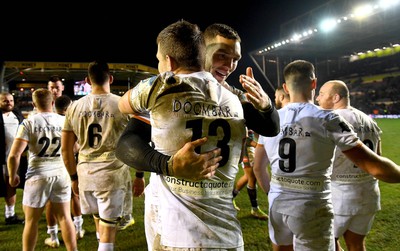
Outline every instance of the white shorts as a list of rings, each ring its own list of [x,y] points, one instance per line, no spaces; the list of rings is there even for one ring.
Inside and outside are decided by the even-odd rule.
[[[375,215],[375,213],[370,213],[372,214],[350,215],[334,215],[334,234],[335,238],[337,238],[342,237],[346,230],[350,230],[352,232],[357,234],[366,236],[368,234],[372,227]]]
[[[268,223],[270,239],[275,245],[294,245],[297,250],[325,250],[334,251],[333,220],[333,216],[331,211],[322,209],[312,217],[296,217],[276,212],[273,208],[269,212],[269,219]]]
[[[159,213],[158,185],[160,181],[156,176],[156,174],[151,174],[149,182],[145,189],[145,203],[144,222],[146,239],[148,250],[153,250],[153,244],[156,236],[158,232],[158,229],[161,225],[160,221],[161,221]]]
[[[172,247],[164,246],[160,244],[161,240],[161,235],[157,234],[155,238],[154,244],[153,251],[244,251],[244,247],[232,248],[220,249],[222,248],[200,248],[202,247],[196,248],[186,248]]]
[[[43,208],[48,200],[55,203],[63,203],[71,201],[71,181],[69,176],[67,172],[63,172],[62,175],[53,176],[49,177],[38,176],[34,176],[25,181],[25,187],[23,193],[23,205],[28,206],[34,208]]]
[[[123,216],[124,212],[124,208],[126,196],[126,188],[122,189],[107,191],[80,191],[79,196],[80,196],[81,210],[82,214],[99,214],[100,218],[105,219],[115,220],[118,218]]]

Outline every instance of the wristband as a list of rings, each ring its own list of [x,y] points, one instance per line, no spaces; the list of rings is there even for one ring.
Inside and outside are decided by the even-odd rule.
[[[76,172],[75,174],[71,175],[70,174],[71,181],[75,181],[78,180],[78,176]]]
[[[136,172],[135,175],[136,178],[143,178],[144,176],[144,172]]]
[[[167,166],[166,175],[169,176],[173,176],[174,174],[173,165],[173,161],[174,155],[172,155],[169,160],[168,159]]]

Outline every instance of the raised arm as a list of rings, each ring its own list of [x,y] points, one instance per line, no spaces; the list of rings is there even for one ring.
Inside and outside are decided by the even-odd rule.
[[[253,72],[251,67],[247,67],[246,71],[246,75],[241,75],[239,80],[242,85],[242,87],[246,90],[245,95],[248,102],[242,102],[247,127],[264,136],[275,136],[279,133],[280,127],[279,119],[279,115],[276,109],[268,95],[264,91],[259,82],[254,79]]]

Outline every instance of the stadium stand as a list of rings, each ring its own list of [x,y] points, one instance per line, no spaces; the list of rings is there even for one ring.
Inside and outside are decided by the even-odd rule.
[[[272,42],[250,53],[251,58],[263,75],[273,91],[279,83],[283,83],[282,70],[285,65],[296,59],[306,59],[315,65],[319,85],[331,79],[337,79],[342,80],[348,84],[351,94],[351,101],[352,105],[369,114],[400,114],[400,17],[399,13],[400,5],[399,1],[385,1],[394,5],[386,6],[382,5],[383,1],[366,1],[362,7],[361,2],[346,0],[332,0],[312,10],[281,25],[280,30],[280,40]],[[333,19],[333,30],[325,33],[320,23],[328,18]],[[357,7],[361,7],[366,12],[362,13],[358,11]]]

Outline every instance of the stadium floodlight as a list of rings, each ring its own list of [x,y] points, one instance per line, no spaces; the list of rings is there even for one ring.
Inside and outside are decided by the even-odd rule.
[[[291,40],[296,42],[300,40],[302,36],[303,35],[295,33],[292,37]]]
[[[383,9],[387,9],[399,3],[400,1],[400,0],[380,0],[379,2],[379,6]]]
[[[323,20],[320,24],[320,29],[324,32],[329,32],[336,28],[337,23],[335,19],[331,18],[327,18]]]
[[[359,19],[363,19],[373,14],[374,9],[372,5],[368,4],[364,4],[366,5],[361,5],[355,8],[353,13],[355,17],[355,18]]]

